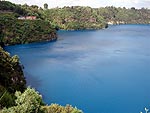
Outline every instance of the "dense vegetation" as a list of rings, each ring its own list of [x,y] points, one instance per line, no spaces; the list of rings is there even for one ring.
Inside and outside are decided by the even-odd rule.
[[[112,6],[111,7],[99,8],[93,9],[96,10],[97,14],[103,16],[106,21],[108,22],[112,22],[114,24],[150,24],[150,9],[146,9],[144,8],[140,9],[136,9],[133,7],[129,9],[128,9],[124,7],[125,8],[119,8],[121,7],[117,8]]]
[[[2,13],[10,11],[10,12],[14,12],[20,15],[26,15],[27,13],[27,11],[20,7],[20,6],[7,1],[0,1],[0,12]]]
[[[10,57],[9,53],[4,51],[0,46],[0,108],[4,107],[4,106],[8,107],[12,105],[14,105],[14,94],[16,90],[18,90],[22,92],[24,91],[26,87],[26,83],[25,78],[24,78],[22,69],[20,64],[19,59],[17,56]]]
[[[56,30],[52,28],[50,23],[46,21],[38,20],[19,20],[15,18],[15,14],[13,13],[4,13],[0,15],[0,28],[2,28],[1,31],[1,43],[2,41],[5,45],[12,44],[21,44],[35,42],[42,41],[53,40],[57,38],[56,31]]]
[[[1,2],[0,5],[0,44],[3,45],[21,44],[34,42],[45,41],[56,40],[57,38],[56,31],[51,24],[47,21],[39,19],[33,20],[22,19],[18,19],[19,16],[23,16],[23,14],[30,15],[30,11],[33,11],[31,10],[26,10],[22,7],[18,5],[16,5],[6,1],[0,1]],[[22,11],[25,13],[20,13]],[[33,14],[35,13],[34,11]]]
[[[150,10],[148,9],[143,8],[141,9],[136,9],[133,7],[130,9],[122,8],[118,8],[111,6],[112,7],[93,8],[87,7],[75,6],[73,7],[55,8],[54,9],[44,10],[44,14],[46,15],[46,19],[48,19],[59,26],[63,29],[86,29],[91,28],[95,29],[98,28],[102,28],[107,27],[107,25],[106,23],[110,22],[113,24],[149,24],[150,22]]]
[[[52,104],[49,106],[44,106],[43,104],[42,97],[38,92],[33,89],[29,88],[28,87],[25,91],[25,92],[22,93],[18,91],[15,94],[16,98],[17,97],[15,101],[16,105],[17,106],[13,106],[7,109],[8,108],[5,108],[0,112],[5,113],[82,113],[82,111],[77,109],[78,108],[73,108],[72,106],[68,105],[67,105],[64,107],[57,104]]]
[[[53,28],[69,30],[89,29],[98,29],[105,28],[108,26],[107,23],[116,24],[149,24],[150,22],[150,9],[144,9],[146,8],[138,9],[133,8],[135,7],[129,8],[117,8],[112,6],[106,7],[96,8],[77,6],[68,7],[58,8],[59,7],[56,8],[48,9],[48,4],[45,3],[44,6],[45,9],[39,8],[38,6],[34,5],[30,6],[26,4],[22,5],[18,5],[12,4],[12,6],[10,2],[3,1],[0,1],[1,3],[0,7],[3,6],[0,10],[7,10],[12,11],[18,14],[19,15],[26,15],[26,16],[30,15],[35,16],[39,19],[44,21],[45,20],[50,23]]]
[[[53,25],[58,28],[68,30],[88,29],[98,29],[105,28],[107,27],[107,23],[114,24],[149,24],[150,22],[150,9],[144,9],[146,8],[138,9],[133,8],[135,7],[129,8],[117,8],[112,6],[106,7],[96,8],[77,6],[68,7],[58,8],[46,9],[44,10],[41,8],[38,9],[38,6],[36,7],[26,5],[26,7],[23,5],[22,7],[29,12],[34,12],[33,15],[37,15],[40,18],[48,21]]]
[[[44,10],[43,11],[44,16],[45,14],[45,19],[49,20],[51,22],[55,25],[59,26],[61,30],[62,29],[69,30],[88,29],[97,29],[106,28],[107,26],[107,24],[103,17],[101,15],[97,15],[97,13],[92,8],[88,7],[82,7],[75,6],[71,7],[57,8],[54,9]]]

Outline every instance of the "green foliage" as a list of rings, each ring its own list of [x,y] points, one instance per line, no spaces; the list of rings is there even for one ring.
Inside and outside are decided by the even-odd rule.
[[[62,106],[57,104],[52,104],[49,106],[43,106],[42,108],[45,113],[83,113],[83,112],[75,107],[74,109],[71,105]]]
[[[44,18],[52,23],[54,23],[54,24],[59,26],[60,29],[71,30],[88,29],[98,29],[105,28],[107,25],[105,21],[102,16],[97,15],[96,12],[93,11],[95,10],[89,7],[72,6],[72,7],[57,8],[46,10],[41,11],[41,12],[44,16]]]
[[[15,94],[15,95],[17,99],[15,100],[16,104],[17,105],[9,108],[5,108],[0,112],[5,113],[83,113],[82,111],[69,105],[67,105],[64,107],[57,104],[52,104],[49,106],[43,106],[42,97],[38,92],[33,89],[29,88],[27,88],[24,93],[18,92],[18,90]]]
[[[49,22],[41,20],[20,20],[16,19],[13,13],[10,15],[6,13],[2,13],[4,14],[0,15],[0,21],[2,30],[1,35],[2,35],[1,39],[2,41],[5,45],[20,44],[35,42],[51,40],[53,40],[57,38],[56,31]]]
[[[104,17],[107,22],[113,21],[112,22],[115,24],[149,24],[150,22],[150,9],[143,9],[145,8],[139,9],[135,9],[133,6],[131,9],[121,8],[120,7],[118,8],[111,6],[112,7],[98,8],[94,9],[98,12],[98,15],[100,15]]]
[[[19,6],[8,1],[0,1],[0,11],[3,10],[1,11],[6,11],[10,12],[11,11],[17,13],[21,15],[26,15],[27,11],[26,13],[26,10],[23,9]]]
[[[14,105],[15,101],[13,100],[15,100],[15,96],[9,92],[2,86],[0,84],[0,109],[2,109],[4,107],[10,107]]]
[[[24,92],[23,91],[25,90],[26,86],[26,82],[24,77],[23,74],[22,68],[21,68],[18,56],[14,55],[16,56],[11,57],[9,53],[4,51],[0,46],[0,109],[4,107],[9,107],[15,104],[14,100],[15,100],[14,92],[17,90],[20,91]]]
[[[16,106],[11,107],[7,109],[8,108],[4,108],[2,111],[2,113],[39,113],[41,112],[40,108],[42,103],[42,96],[37,92],[33,89],[29,88],[27,88],[24,93],[18,92],[18,90],[15,94],[15,95],[17,99],[15,100],[16,104]]]
[[[143,8],[141,9],[135,9],[133,6],[131,9],[121,8],[120,7],[118,8],[112,6],[106,7],[96,8],[77,6],[68,7],[58,8],[48,9],[48,4],[46,3],[44,4],[44,8],[48,10],[44,10],[35,5],[29,6],[26,4],[18,6],[9,2],[2,1],[1,3],[2,9],[14,9],[10,7],[14,7],[16,9],[11,11],[15,12],[21,15],[21,9],[22,9],[24,13],[22,14],[26,15],[35,16],[40,19],[45,20],[52,24],[53,28],[60,29],[71,30],[90,29],[98,29],[105,28],[109,25],[106,24],[109,22],[113,22],[113,24],[149,24],[150,22],[150,10],[148,9]],[[18,11],[16,12],[17,6],[19,10],[20,8],[20,12]],[[9,5],[4,5],[7,4]],[[7,7],[9,6],[10,8]]]
[[[1,69],[0,74],[0,85],[4,87],[8,92],[13,93],[17,90],[20,91],[24,91],[26,82],[24,77],[23,74],[22,68],[21,68],[18,56],[16,56],[10,57],[9,53],[4,51],[0,46],[0,71]]]
[[[44,5],[44,9],[48,9],[48,4],[46,2]]]
[[[18,64],[19,60],[19,57],[16,55],[14,55],[11,59],[11,61],[14,66]]]
[[[40,8],[36,5],[34,5],[28,6],[27,4],[23,4],[25,5],[19,6],[27,12],[26,15],[27,16],[36,16],[38,18],[42,18],[41,14],[39,13],[39,9],[37,8]]]
[[[89,29],[97,29],[106,28],[108,22],[113,22],[113,24],[146,24],[150,23],[150,10],[142,8],[143,9],[136,9],[132,7],[131,9],[121,8],[117,8],[112,6],[110,7],[95,8],[76,6],[71,6],[73,7],[55,8],[47,10],[42,10],[40,11],[41,15],[43,15],[44,19],[49,21],[54,24],[59,26],[60,29],[70,30]]]

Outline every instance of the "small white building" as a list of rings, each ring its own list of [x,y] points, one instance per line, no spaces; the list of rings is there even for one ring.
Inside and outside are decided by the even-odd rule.
[[[20,16],[22,17],[18,17],[18,19],[23,20],[36,20],[36,16]]]
[[[24,17],[18,17],[18,19],[23,20],[27,18]]]

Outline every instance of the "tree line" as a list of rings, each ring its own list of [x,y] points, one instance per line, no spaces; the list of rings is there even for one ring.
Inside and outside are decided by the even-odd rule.
[[[16,5],[11,3],[7,1],[0,1],[1,2],[2,2],[0,6],[0,10],[11,10],[20,15],[17,16],[24,15],[31,16],[35,16],[39,19],[46,21],[47,21],[52,24],[55,28],[60,29],[70,30],[89,29],[97,29],[106,28],[108,27],[108,23],[115,24],[149,24],[150,22],[150,9],[145,8],[137,9],[133,7],[132,8],[128,8],[122,7],[124,8],[119,7],[109,6],[105,7],[95,8],[79,6],[72,6],[70,7],[66,6],[62,8],[56,7],[58,8],[54,8],[48,9],[48,5],[47,3],[43,4],[44,8],[39,7],[36,5],[32,5],[30,6],[26,4],[22,5]]]

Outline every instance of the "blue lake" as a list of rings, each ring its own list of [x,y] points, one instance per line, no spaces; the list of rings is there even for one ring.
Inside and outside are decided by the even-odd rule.
[[[150,108],[150,40],[150,25],[119,25],[115,26],[111,26],[107,29],[101,30],[71,31],[59,31],[58,33],[59,39],[55,42],[47,42],[28,44],[12,46],[5,47],[5,49],[11,53],[11,55],[17,54],[20,58],[21,62],[25,67],[24,72],[27,79],[28,85],[29,85],[37,89],[43,96],[44,101],[49,104],[52,103],[57,103],[63,105],[70,104],[84,111],[84,113],[139,113],[140,111],[144,111],[145,106],[146,107]]]

